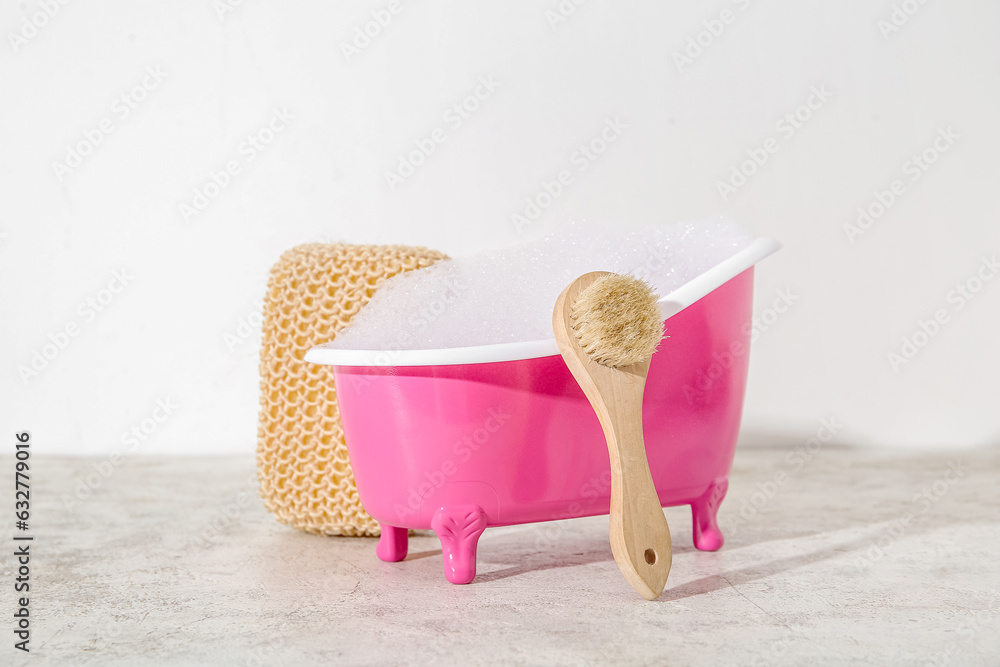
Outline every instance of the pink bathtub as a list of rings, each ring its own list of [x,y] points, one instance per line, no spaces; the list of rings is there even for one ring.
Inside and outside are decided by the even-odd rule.
[[[449,349],[400,351],[336,350],[322,345],[309,351],[307,361],[332,365],[344,433],[362,504],[383,527],[376,553],[385,562],[406,558],[408,529],[433,529],[441,540],[446,578],[456,584],[470,583],[475,576],[477,541],[486,527],[607,514],[611,500],[608,450],[597,417],[559,355],[554,340]],[[700,550],[718,550],[724,542],[715,517],[726,491],[739,427],[747,373],[754,264],[780,247],[772,239],[758,239],[749,247],[660,300],[667,335],[651,362],[643,404],[644,432],[650,469],[662,506],[691,505],[694,545]]]

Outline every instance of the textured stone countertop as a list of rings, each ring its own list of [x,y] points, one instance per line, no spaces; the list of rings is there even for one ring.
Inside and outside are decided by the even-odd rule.
[[[479,543],[478,578],[469,586],[453,586],[444,579],[437,537],[424,532],[411,538],[408,560],[391,565],[375,559],[375,539],[316,537],[276,524],[256,497],[252,458],[137,458],[123,462],[83,501],[74,489],[102,460],[32,457],[31,655],[15,650],[10,628],[0,652],[0,664],[383,665],[607,665],[1000,665],[1000,447],[947,453],[857,449],[828,445],[808,457],[789,454],[802,445],[774,437],[771,446],[740,447],[719,518],[728,542],[719,553],[701,553],[693,549],[688,508],[668,508],[675,550],[668,588],[657,602],[642,601],[618,573],[607,540],[607,517],[488,529]],[[1,611],[13,627],[15,558],[4,548]],[[13,458],[4,456],[0,465],[12,471]]]

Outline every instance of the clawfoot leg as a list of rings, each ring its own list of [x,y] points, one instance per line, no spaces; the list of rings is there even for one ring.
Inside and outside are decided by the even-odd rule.
[[[379,559],[386,562],[395,562],[402,561],[406,557],[408,550],[408,529],[380,524],[381,530],[381,535],[376,549],[376,553]]]
[[[720,505],[725,496],[728,489],[728,477],[721,477],[713,481],[703,495],[695,501],[691,503],[693,531],[693,541],[696,548],[705,551],[715,551],[723,547],[724,539],[717,523],[717,513]]]
[[[476,553],[478,541],[487,524],[486,513],[477,505],[461,505],[439,508],[433,517],[430,525],[441,541],[446,579],[455,584],[468,584],[474,579],[476,572]]]

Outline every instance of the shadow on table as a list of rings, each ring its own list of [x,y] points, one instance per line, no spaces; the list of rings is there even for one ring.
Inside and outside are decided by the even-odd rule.
[[[773,461],[739,473],[741,453],[737,452],[737,473],[746,476],[730,486],[728,513],[733,514],[757,489],[757,483],[772,479],[775,471],[784,470],[795,482],[781,493],[785,496],[759,515],[729,532],[722,522],[730,548],[740,548],[792,539],[806,539],[834,531],[863,531],[863,535],[810,552],[710,575],[666,590],[660,600],[671,601],[708,593],[847,555],[864,556],[902,515],[921,511],[912,497],[944,475],[951,461],[962,459],[969,472],[991,470],[1000,464],[1000,445],[966,450],[911,451],[862,449],[833,439],[821,446],[803,466],[794,456],[795,464],[788,464],[788,452],[808,452],[808,436],[755,432],[741,435],[742,456],[773,452]],[[605,534],[596,535],[581,546],[580,535],[573,536],[573,555],[559,554],[560,540],[541,551],[525,556],[518,565],[479,575],[476,582],[488,582],[531,572],[613,560]],[[907,538],[926,533],[946,525],[953,525],[962,512],[940,512],[907,524],[903,533]],[[682,544],[675,533],[674,554],[696,551],[690,544]],[[969,487],[964,494],[952,494],[949,502],[969,502],[961,496],[976,495]]]

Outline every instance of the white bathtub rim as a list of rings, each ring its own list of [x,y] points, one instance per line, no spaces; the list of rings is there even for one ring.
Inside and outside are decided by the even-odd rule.
[[[305,355],[305,361],[322,365],[368,367],[455,365],[491,363],[539,358],[560,354],[554,338],[548,339],[463,347],[403,350],[332,349],[327,343],[312,347]],[[659,299],[659,303],[662,316],[665,320],[680,312],[782,247],[780,243],[768,236],[753,240],[752,244]]]

